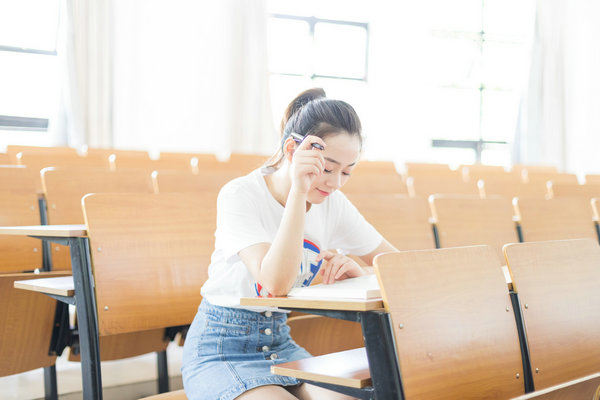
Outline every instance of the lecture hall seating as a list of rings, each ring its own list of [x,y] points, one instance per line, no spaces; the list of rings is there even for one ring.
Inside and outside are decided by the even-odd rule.
[[[534,385],[536,390],[543,389],[592,374],[600,372],[600,320],[596,317],[600,312],[600,292],[597,288],[600,284],[600,247],[597,240],[585,239],[567,240],[512,244],[505,246],[504,251],[510,273],[513,278],[513,287],[519,298],[521,313],[526,331]]]

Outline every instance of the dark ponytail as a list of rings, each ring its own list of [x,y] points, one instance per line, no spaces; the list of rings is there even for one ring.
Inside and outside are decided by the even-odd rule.
[[[313,88],[300,93],[286,108],[280,124],[281,142],[277,152],[272,156],[265,166],[277,169],[284,158],[283,144],[293,131],[303,136],[311,135],[323,138],[334,133],[345,132],[351,135],[357,135],[362,143],[361,128],[360,120],[352,106],[345,102],[326,98],[325,91],[321,88]]]

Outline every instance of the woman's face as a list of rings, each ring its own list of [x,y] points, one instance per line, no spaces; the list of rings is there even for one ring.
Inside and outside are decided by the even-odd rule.
[[[339,189],[347,182],[354,167],[358,161],[360,154],[360,140],[357,135],[353,135],[343,132],[344,133],[332,134],[323,139],[327,147],[321,152],[325,160],[325,168],[323,173],[314,180],[308,193],[307,201],[313,204],[321,204],[330,194]],[[322,151],[314,149],[312,151]]]

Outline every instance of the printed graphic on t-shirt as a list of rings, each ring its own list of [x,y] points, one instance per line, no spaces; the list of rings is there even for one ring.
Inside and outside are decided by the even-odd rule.
[[[303,245],[303,255],[298,276],[294,282],[293,287],[309,286],[312,281],[318,272],[323,261],[316,262],[316,257],[319,255],[320,251],[319,247],[311,241],[305,239]],[[255,291],[258,296],[267,297],[271,297],[270,293],[258,283],[255,283]]]

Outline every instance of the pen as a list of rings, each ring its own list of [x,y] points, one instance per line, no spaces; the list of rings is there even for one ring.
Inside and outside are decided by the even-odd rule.
[[[303,141],[305,137],[302,135],[295,132],[292,132],[290,136],[299,144]],[[324,150],[324,148],[321,144],[317,143],[312,143],[311,146],[319,150]]]

